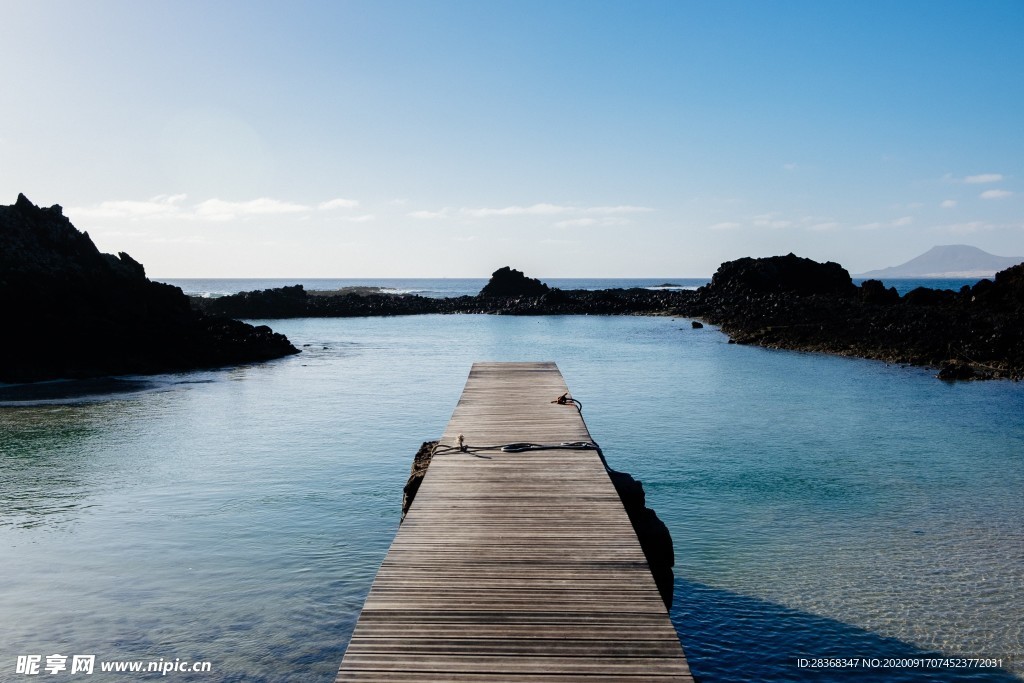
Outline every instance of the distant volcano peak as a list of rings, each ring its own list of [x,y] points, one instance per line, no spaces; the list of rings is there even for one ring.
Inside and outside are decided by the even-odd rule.
[[[997,256],[970,245],[936,245],[926,252],[902,264],[863,273],[857,277],[882,279],[901,278],[992,278],[996,272],[1020,263],[1024,262],[1024,256],[1014,257]]]

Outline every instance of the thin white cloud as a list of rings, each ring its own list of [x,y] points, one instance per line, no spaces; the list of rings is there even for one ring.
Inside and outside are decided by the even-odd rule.
[[[147,201],[125,200],[104,201],[93,207],[74,207],[67,209],[68,215],[76,217],[111,219],[143,219],[167,217],[179,215],[182,211],[180,204],[186,197],[183,193],[174,195],[159,195]]]
[[[593,218],[579,218],[577,219],[570,219],[556,222],[554,226],[562,228],[581,227],[594,226],[598,221]]]
[[[321,210],[345,209],[358,207],[359,205],[358,200],[342,198],[336,198],[319,203],[317,208]]]
[[[738,228],[742,226],[742,224],[737,222],[719,222],[708,227],[708,229],[713,230],[732,230]]]
[[[819,232],[824,232],[836,230],[840,227],[840,223],[833,221],[829,221],[827,222],[822,222],[813,224],[808,226],[808,230]]]
[[[114,220],[192,220],[220,222],[249,218],[255,216],[291,216],[296,220],[308,219],[314,210],[350,209],[359,206],[358,200],[339,198],[329,199],[314,205],[309,205],[277,199],[264,197],[246,201],[230,201],[212,198],[190,206],[185,205],[186,194],[163,194],[144,201],[134,200],[116,200],[104,201],[92,206],[71,207],[67,209],[68,215],[74,218]],[[347,219],[357,222],[373,220],[373,214],[365,214]]]
[[[569,207],[546,203],[540,203],[529,206],[511,206],[500,208],[461,208],[460,213],[473,217],[483,218],[495,216],[547,215],[555,215],[567,213],[571,209]]]
[[[940,205],[941,208],[948,209],[953,208],[957,206],[957,200],[948,199],[941,202]]]
[[[585,213],[592,214],[624,214],[652,212],[654,209],[649,207],[626,205],[619,205],[617,206],[605,206],[591,207],[584,209]]]
[[[792,221],[776,218],[777,214],[771,213],[773,214],[764,214],[754,217],[753,221],[753,225],[757,227],[766,227],[776,229],[789,227],[792,225]]]
[[[649,207],[626,205],[585,207],[547,203],[539,203],[527,206],[516,205],[497,208],[471,208],[465,207],[460,209],[461,214],[475,218],[505,217],[510,216],[539,215],[595,214],[600,215],[619,215],[654,211]]]
[[[1013,195],[1013,192],[1000,189],[994,189],[985,191],[980,194],[980,198],[988,200],[1008,198]]]
[[[377,217],[373,214],[364,214],[362,215],[341,218],[341,220],[348,222],[358,223],[362,223],[372,221]]]
[[[993,230],[996,226],[982,221],[973,221],[961,223],[945,225],[940,227],[938,230],[958,235],[971,234],[980,232]]]
[[[438,211],[419,210],[408,213],[407,215],[413,218],[424,220],[430,220],[444,218],[448,217],[449,213],[449,208],[444,208]]]
[[[795,163],[787,163],[782,165],[782,169],[786,171],[791,172],[795,171],[799,166]]]
[[[979,174],[965,177],[963,182],[969,184],[983,184],[1003,181],[1003,175],[996,173],[987,173],[985,174]]]
[[[555,227],[564,228],[598,226],[619,226],[628,225],[633,222],[628,219],[617,216],[606,216],[601,218],[595,218],[587,217],[563,220],[555,223]]]
[[[910,225],[914,222],[914,218],[911,216],[905,216],[886,222],[872,222],[855,226],[855,229],[864,230],[874,230],[891,227],[904,227]]]
[[[243,217],[304,213],[310,210],[308,206],[283,201],[269,198],[260,198],[254,200],[239,202],[212,199],[202,202],[195,207],[195,216],[201,220],[222,221],[228,221]]]

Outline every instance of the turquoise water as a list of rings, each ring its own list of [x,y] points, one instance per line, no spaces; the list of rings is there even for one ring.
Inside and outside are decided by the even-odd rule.
[[[154,378],[133,393],[0,408],[0,680],[34,680],[14,673],[18,654],[95,654],[98,660],[208,660],[212,674],[168,674],[167,679],[215,681],[331,681],[372,579],[397,527],[403,485],[418,444],[442,433],[474,360],[555,360],[584,409],[584,417],[612,466],[643,480],[649,501],[672,531],[676,554],[676,599],[671,613],[694,670],[704,682],[776,680],[1008,681],[1024,676],[1024,386],[1016,383],[941,383],[926,371],[874,362],[736,346],[714,329],[692,330],[686,320],[635,317],[517,317],[464,315],[274,321],[305,353],[262,365]],[[901,657],[932,653],[1002,659],[1002,670],[813,672],[796,666],[798,657]],[[91,680],[125,681],[128,675],[95,673]]]

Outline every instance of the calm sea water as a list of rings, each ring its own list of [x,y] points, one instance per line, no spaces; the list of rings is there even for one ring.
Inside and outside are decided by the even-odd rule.
[[[675,603],[671,613],[695,673],[707,682],[785,680],[1020,681],[1024,667],[1024,385],[1004,382],[942,384],[926,371],[873,362],[730,345],[715,329],[691,330],[688,321],[637,317],[523,317],[462,315],[272,321],[305,352],[268,364],[152,378],[135,392],[0,407],[0,681],[35,680],[15,673],[17,655],[94,654],[98,660],[209,660],[212,674],[168,674],[167,680],[331,682],[371,582],[397,527],[403,485],[419,442],[441,434],[475,360],[556,360],[612,466],[641,478],[652,506],[671,528],[677,558]],[[1001,670],[808,671],[797,667],[798,657],[909,657],[928,653],[1002,659]],[[124,681],[128,675],[95,673],[91,680]]]
[[[301,284],[308,290],[334,290],[346,287],[376,287],[387,293],[408,293],[431,297],[450,297],[477,294],[487,282],[487,278],[399,279],[161,279],[161,281],[181,287],[185,293],[191,296],[216,297],[234,293]],[[710,278],[622,278],[616,279],[540,278],[554,288],[590,290],[637,287],[661,289],[695,289],[710,282]],[[957,291],[964,285],[974,285],[978,279],[893,279],[884,283],[895,288],[901,295],[919,286]],[[863,279],[853,279],[858,286]]]

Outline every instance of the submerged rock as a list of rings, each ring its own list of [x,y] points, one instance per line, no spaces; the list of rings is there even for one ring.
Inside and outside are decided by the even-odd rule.
[[[235,320],[207,317],[193,311],[181,289],[146,279],[144,267],[124,252],[116,256],[99,252],[87,233],[79,232],[64,215],[59,205],[41,209],[20,194],[15,205],[0,206],[0,308],[5,314],[5,332],[0,337],[0,381],[19,383],[61,378],[81,378],[125,374],[148,374],[267,360],[298,352],[285,337],[265,327],[257,328]]]

